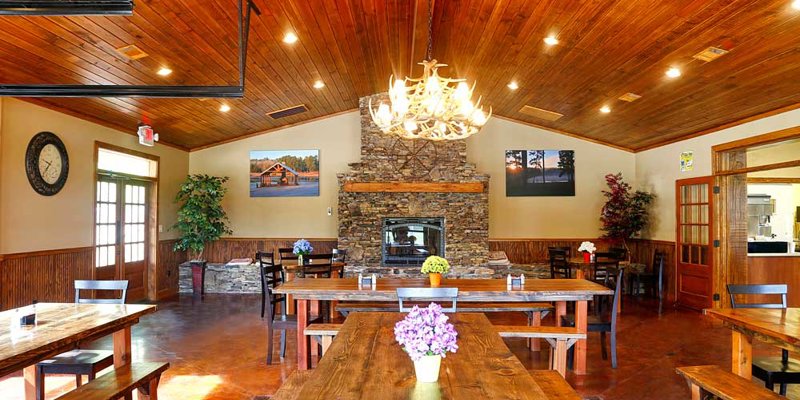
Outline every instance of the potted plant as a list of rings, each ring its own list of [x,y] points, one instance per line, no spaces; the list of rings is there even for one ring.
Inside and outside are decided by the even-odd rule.
[[[304,263],[303,256],[309,254],[313,252],[313,248],[308,240],[300,239],[293,244],[293,254],[298,255],[298,266],[306,265]]]
[[[456,352],[458,348],[457,341],[457,333],[453,325],[447,322],[449,318],[442,312],[442,307],[432,302],[428,307],[422,308],[415,306],[406,317],[395,325],[394,331],[396,340],[410,356],[414,363],[417,382],[437,382],[442,358],[446,356],[447,352]]]
[[[424,262],[421,268],[421,272],[429,275],[430,283],[432,287],[437,287],[441,285],[442,274],[449,272],[450,266],[447,260],[441,257],[435,256],[429,256]]]
[[[624,181],[621,173],[609,174],[605,177],[609,189],[602,192],[607,200],[601,211],[602,228],[605,237],[621,242],[626,251],[629,260],[630,254],[626,240],[645,228],[649,222],[649,215],[648,208],[655,198],[655,194],[639,190],[633,192],[630,185]]]
[[[173,227],[181,232],[181,236],[174,246],[174,251],[188,251],[191,261],[193,276],[193,286],[195,293],[202,292],[202,274],[206,262],[203,258],[204,249],[208,243],[217,240],[224,234],[232,234],[227,216],[222,206],[222,200],[227,190],[224,184],[228,181],[228,177],[219,177],[202,174],[188,175],[180,188],[175,201],[182,204],[177,214],[177,221]]]
[[[591,260],[591,256],[596,252],[596,247],[594,243],[587,241],[583,241],[577,251],[583,252],[584,262],[588,264]]]

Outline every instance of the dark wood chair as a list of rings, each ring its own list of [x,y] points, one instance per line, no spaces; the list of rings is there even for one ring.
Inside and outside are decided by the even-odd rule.
[[[619,268],[619,259],[617,258],[615,253],[607,252],[595,252],[595,260],[592,265],[592,279],[594,281],[608,286],[609,282],[613,283],[614,275]]]
[[[787,298],[788,286],[784,284],[759,284],[739,285],[729,284],[727,287],[732,308],[754,308],[787,309]],[[788,384],[800,384],[800,361],[790,358],[787,350],[783,349],[780,357],[755,357],[752,362],[752,375],[764,381],[766,388],[773,390],[776,383],[780,385],[780,395],[786,396]],[[780,296],[780,302],[742,303],[736,301],[736,295]]]
[[[269,310],[269,316],[267,319],[267,339],[268,343],[267,364],[270,365],[272,361],[273,345],[273,338],[274,330],[277,329],[281,331],[280,346],[280,357],[285,358],[286,342],[286,330],[295,330],[297,322],[295,315],[287,315],[287,303],[284,296],[273,292],[273,289],[285,281],[285,274],[282,265],[273,265],[261,267],[262,281],[266,288],[266,310]]]
[[[45,374],[64,374],[75,375],[77,388],[82,385],[82,375],[87,375],[89,381],[94,380],[98,372],[113,365],[113,351],[107,350],[79,349],[60,354],[53,358],[36,364],[36,400],[45,400]],[[84,304],[124,304],[126,299],[128,284],[128,280],[111,280],[107,281],[87,280],[76,280],[74,284],[75,290],[75,303]],[[122,295],[118,298],[107,298],[99,299],[88,297],[81,297],[81,290],[108,291],[119,291]]]
[[[606,346],[606,332],[610,333],[611,360],[612,368],[617,368],[617,320],[619,305],[621,298],[621,287],[624,270],[620,268],[616,276],[614,293],[612,303],[604,307],[600,307],[600,313],[588,316],[587,332],[600,332],[602,358],[605,360],[608,356]],[[570,314],[562,316],[562,326],[575,327],[575,319],[574,314]],[[572,353],[568,360],[572,360]]]
[[[666,259],[666,253],[657,250],[654,252],[652,265],[650,270],[642,271],[628,271],[630,284],[630,291],[632,295],[639,294],[641,288],[642,292],[649,293],[654,297],[658,298],[659,302],[659,315],[662,311],[663,303],[663,275]]]
[[[304,265],[300,266],[299,270],[301,277],[330,278],[332,274],[333,261],[334,255],[330,252],[325,254],[312,254],[304,255]]]
[[[569,251],[564,248],[551,247],[548,250],[549,255],[551,279],[560,278],[571,279],[571,269],[569,263]]]
[[[608,251],[609,254],[610,252],[613,256],[615,258],[619,261],[623,261],[627,260],[628,252],[627,248],[621,247],[610,247]]]
[[[407,300],[427,301],[434,300],[448,300],[452,302],[451,307],[443,307],[443,312],[448,312],[455,313],[457,309],[458,288],[396,288],[400,312],[408,312],[412,309],[408,307],[404,307],[404,301]]]
[[[278,254],[280,258],[280,264],[284,265],[288,264],[284,261],[291,261],[290,264],[296,264],[297,262],[298,256],[293,253],[293,247],[287,248],[278,248]]]
[[[343,266],[339,269],[338,273],[340,278],[344,278],[344,265],[346,265],[347,249],[332,249],[333,258],[332,262],[335,264],[340,264]]]
[[[281,281],[285,280],[284,275],[285,277],[281,264],[276,264],[275,261],[274,252],[257,252],[255,258],[256,264],[259,268],[261,283],[261,293],[262,297],[261,306],[261,318],[265,318],[266,299],[268,292],[268,287],[273,286],[274,282],[273,281],[279,277],[275,274],[269,274],[265,271],[268,269],[273,270],[273,267],[281,267],[280,277]],[[272,299],[272,305],[277,305],[277,303],[285,302],[285,295],[274,295]]]

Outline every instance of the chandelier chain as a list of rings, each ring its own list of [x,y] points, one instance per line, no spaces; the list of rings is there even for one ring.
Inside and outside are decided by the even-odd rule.
[[[433,0],[428,0],[428,38],[427,49],[426,60],[428,61],[432,60],[432,38],[433,32],[432,28],[433,18]]]

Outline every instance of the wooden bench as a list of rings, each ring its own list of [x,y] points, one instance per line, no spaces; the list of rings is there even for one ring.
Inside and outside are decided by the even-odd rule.
[[[300,392],[303,387],[313,373],[313,370],[299,370],[292,373],[288,379],[288,380],[283,383],[275,394],[269,400],[297,400]]]
[[[342,324],[312,324],[307,326],[304,332],[305,336],[310,336],[316,340],[322,347],[322,356],[326,353],[331,344],[333,339],[338,333],[341,328]]]
[[[495,312],[523,312],[528,315],[528,326],[540,326],[541,320],[554,308],[550,303],[524,302],[458,302],[457,307],[457,311],[468,312],[480,312],[484,313]],[[397,302],[342,302],[337,305],[336,310],[346,317],[351,312],[399,312],[399,306]],[[532,351],[540,351],[539,341],[535,339],[530,339],[528,345]],[[430,303],[413,302],[411,306],[415,305],[426,306]]]
[[[496,325],[494,328],[501,337],[508,338],[531,338],[545,339],[550,345],[552,349],[550,356],[550,364],[552,369],[558,371],[563,378],[566,374],[567,358],[567,353],[570,347],[574,345],[577,340],[586,339],[586,334],[578,332],[577,328],[571,327],[532,326]]]
[[[556,400],[581,400],[582,398],[567,382],[557,371],[549,370],[535,370],[529,372],[532,377],[545,394],[547,399]]]
[[[157,389],[161,374],[169,368],[169,363],[163,362],[141,362],[126,365],[115,369],[97,378],[58,398],[57,400],[103,400],[116,399],[122,397],[129,399],[134,388],[139,390],[139,399],[157,400]]]
[[[676,372],[685,378],[691,390],[692,400],[704,400],[709,394],[725,400],[743,399],[754,400],[769,400],[786,399],[774,392],[767,389],[761,385],[739,376],[716,365],[692,366],[676,368]]]

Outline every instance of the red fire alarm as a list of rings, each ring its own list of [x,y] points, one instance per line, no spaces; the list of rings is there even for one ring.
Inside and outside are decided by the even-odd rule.
[[[154,143],[158,141],[158,134],[154,132],[151,126],[142,124],[144,125],[139,125],[138,130],[139,142],[141,145],[150,146],[150,147],[154,146]]]

